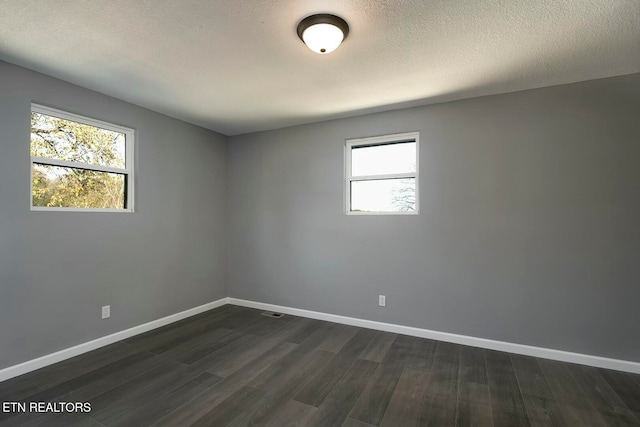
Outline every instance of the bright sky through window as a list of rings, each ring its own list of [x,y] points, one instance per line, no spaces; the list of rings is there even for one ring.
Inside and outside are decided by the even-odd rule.
[[[354,213],[417,213],[417,133],[404,134],[360,139],[347,141],[347,212]]]
[[[352,176],[380,175],[412,172],[416,171],[416,142],[406,143],[368,146],[362,147],[354,147],[352,151]]]
[[[410,203],[402,203],[415,198],[415,179],[411,178],[405,179],[380,180],[362,181],[356,181],[352,182],[351,208],[353,211],[374,212],[391,212],[399,210],[399,207],[405,206],[409,210]]]

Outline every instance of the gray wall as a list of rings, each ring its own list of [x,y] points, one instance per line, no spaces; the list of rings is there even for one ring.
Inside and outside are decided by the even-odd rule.
[[[0,61],[0,369],[227,296],[481,337],[639,361],[640,235],[640,74],[365,116],[234,137],[227,137],[61,81]],[[32,101],[137,129],[136,214],[29,212],[29,108]],[[421,214],[417,216],[346,216],[343,212],[343,148],[345,139],[415,130],[421,132]],[[100,321],[100,306],[112,304],[112,318]],[[377,307],[377,294],[387,294],[387,308]]]
[[[640,74],[313,124],[229,138],[229,245],[227,278],[228,296],[448,332],[629,360],[640,361],[638,330],[640,319]],[[345,139],[420,130],[420,189],[421,211],[419,216],[346,216],[343,211],[343,149]],[[387,308],[377,307],[377,294],[387,294]]]
[[[226,168],[227,142],[224,136],[61,81],[5,63],[0,64],[0,368],[15,364],[218,299],[225,296],[226,218]],[[29,117],[31,101],[134,128],[137,136],[136,171],[136,212],[132,214],[110,213],[29,212]],[[111,319],[100,320],[100,306],[111,304]]]

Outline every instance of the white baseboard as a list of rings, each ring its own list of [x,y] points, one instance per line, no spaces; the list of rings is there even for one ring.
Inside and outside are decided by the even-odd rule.
[[[303,317],[419,337],[477,347],[579,364],[640,374],[640,363],[532,346],[448,333],[413,327],[374,321],[257,302],[233,298],[223,298],[218,300],[100,338],[6,368],[0,370],[0,382],[59,362],[128,338],[169,324],[227,304],[272,311]]]
[[[171,315],[137,326],[118,332],[81,344],[12,366],[0,370],[0,382],[59,362],[96,349],[166,325],[201,313],[221,306],[228,303],[228,298],[223,298],[218,300]]]
[[[273,311],[303,317],[377,330],[390,332],[482,348],[554,360],[640,374],[640,363],[545,348],[448,333],[413,327],[361,319],[276,305],[233,298],[227,298],[229,304],[264,310]]]

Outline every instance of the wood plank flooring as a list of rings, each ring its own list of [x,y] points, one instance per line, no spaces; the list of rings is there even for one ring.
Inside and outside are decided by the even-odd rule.
[[[455,426],[640,426],[640,376],[619,372],[457,345],[292,316],[271,319],[252,309],[228,305],[1,383],[0,402],[90,402],[90,413],[20,413],[0,412],[0,426],[316,426],[356,427]]]

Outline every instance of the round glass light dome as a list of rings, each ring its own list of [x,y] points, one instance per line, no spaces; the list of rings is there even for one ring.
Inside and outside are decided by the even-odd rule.
[[[347,36],[349,32],[349,26],[343,19],[331,14],[319,14],[309,16],[304,19],[298,24],[297,31],[298,35],[303,42],[313,51],[320,54],[326,54],[335,50],[343,41]]]
[[[333,25],[325,23],[312,25],[303,32],[302,38],[306,45],[313,51],[320,54],[326,54],[335,50],[342,42],[344,38],[343,32],[337,27]]]

